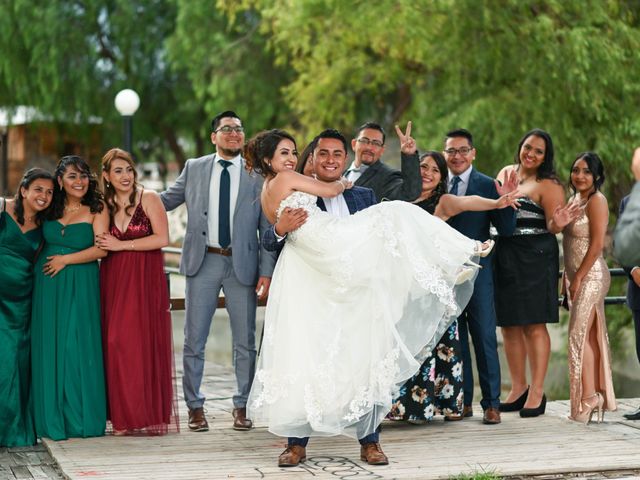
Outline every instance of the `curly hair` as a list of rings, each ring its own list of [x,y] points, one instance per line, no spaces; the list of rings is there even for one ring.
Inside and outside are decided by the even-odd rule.
[[[78,156],[74,155],[62,157],[57,166],[54,175],[56,182],[52,204],[49,218],[55,220],[63,217],[66,200],[66,193],[60,185],[63,175],[70,168],[74,168],[79,172],[88,176],[89,180],[89,184],[87,192],[81,200],[81,204],[90,207],[90,212],[94,214],[102,211],[104,207],[102,193],[98,187],[98,183],[95,175],[91,172],[89,167],[85,160]]]
[[[54,186],[55,191],[55,183],[53,175],[49,172],[40,168],[31,168],[24,173],[14,197],[14,212],[18,223],[23,226],[25,221],[24,216],[24,198],[22,195],[22,189],[28,189],[35,180],[41,179],[50,180]],[[51,206],[50,204],[45,210],[36,213],[35,220],[36,225],[41,225],[44,219],[46,219]]]
[[[243,156],[246,161],[247,168],[265,177],[270,176],[275,176],[276,172],[272,169],[270,160],[272,159],[280,142],[286,139],[292,141],[295,148],[296,144],[295,139],[288,133],[279,129],[274,129],[260,132],[250,139],[245,146],[243,152]]]
[[[135,165],[130,154],[124,150],[117,148],[112,148],[102,157],[102,171],[108,174],[111,170],[111,165],[114,160],[122,160],[128,163],[132,167],[134,179],[133,184],[133,189],[129,197],[129,204],[125,208],[125,215],[131,215],[130,210],[135,207],[137,194],[139,186],[137,181],[138,175]],[[113,219],[119,210],[119,206],[115,201],[115,189],[102,175],[101,179],[102,183],[102,189],[104,193],[104,200],[107,206],[111,218]]]

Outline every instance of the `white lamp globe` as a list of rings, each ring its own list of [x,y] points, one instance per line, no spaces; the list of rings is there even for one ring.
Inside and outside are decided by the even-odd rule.
[[[139,107],[140,103],[140,99],[138,95],[134,90],[130,89],[123,89],[116,95],[115,100],[115,106],[119,113],[123,116],[132,116],[136,112]]]

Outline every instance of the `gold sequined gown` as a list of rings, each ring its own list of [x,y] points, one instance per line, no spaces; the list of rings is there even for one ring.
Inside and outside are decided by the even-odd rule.
[[[595,323],[599,352],[594,352],[598,362],[595,389],[605,397],[604,410],[616,410],[616,403],[612,380],[609,344],[604,309],[604,301],[610,285],[610,276],[605,259],[601,255],[595,262],[584,279],[582,285],[570,307],[568,358],[569,366],[571,417],[581,412],[582,386],[582,363],[585,343],[588,337],[588,323],[595,311]],[[584,211],[579,218],[565,228],[563,242],[565,272],[567,287],[572,280],[589,248],[589,219]]]

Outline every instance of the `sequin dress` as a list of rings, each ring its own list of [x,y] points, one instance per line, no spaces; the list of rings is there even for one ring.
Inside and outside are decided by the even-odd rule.
[[[164,273],[162,251],[158,250],[111,252],[102,262],[100,268],[103,347],[108,399],[108,417],[114,430],[126,431],[130,434],[146,434],[155,435],[179,430],[176,394],[171,322],[167,284]],[[131,241],[145,237],[154,233],[150,221],[139,202],[126,229],[123,233],[112,222],[109,233],[120,240]]]
[[[604,309],[604,301],[610,285],[610,276],[605,259],[601,255],[595,262],[583,280],[581,287],[570,306],[570,315],[568,349],[571,417],[581,412],[582,386],[582,363],[584,348],[588,335],[588,321],[595,313],[595,324],[599,355],[595,355],[601,363],[596,368],[596,382],[595,389],[603,395],[605,400],[604,406],[605,410],[616,410],[616,403],[612,380],[609,344]],[[590,241],[588,217],[584,211],[580,217],[564,229],[563,247],[566,281],[570,284],[588,250]]]
[[[498,326],[504,327],[546,323],[555,323],[559,322],[558,297],[559,250],[556,237],[547,230],[543,207],[527,197],[519,198],[520,207],[517,212],[516,228],[512,236],[500,236],[498,239],[495,258],[495,303]]]

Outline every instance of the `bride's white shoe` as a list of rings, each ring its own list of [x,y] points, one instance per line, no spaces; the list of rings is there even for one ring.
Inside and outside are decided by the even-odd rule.
[[[462,267],[458,274],[456,278],[455,284],[458,285],[466,282],[472,278],[474,276],[476,269],[475,269],[471,267],[465,267],[467,266],[463,267]]]
[[[477,242],[477,247],[476,252],[479,256],[483,258],[488,256],[491,252],[495,244],[495,240],[490,239],[484,242]]]

